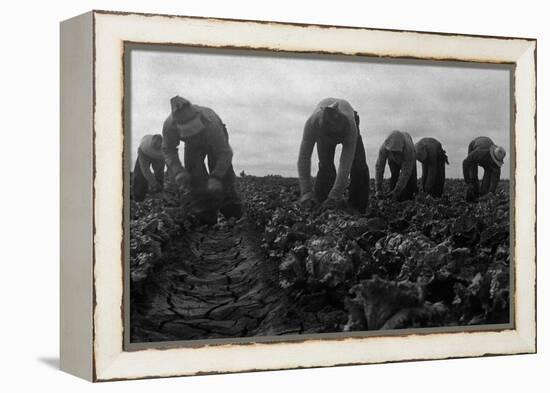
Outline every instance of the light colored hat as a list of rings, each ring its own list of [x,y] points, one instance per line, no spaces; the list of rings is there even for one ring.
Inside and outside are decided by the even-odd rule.
[[[174,121],[174,125],[176,127],[181,138],[188,138],[201,132],[205,127],[201,119],[199,111],[192,105],[190,101],[179,96],[176,96],[170,99],[172,117],[175,121],[177,117],[184,120],[180,122]]]
[[[173,114],[177,111],[181,110],[185,110],[187,108],[191,109],[191,102],[188,100],[180,96],[175,96],[170,99],[170,101],[172,114]]]
[[[155,159],[162,159],[163,155],[161,150],[160,145],[162,141],[162,136],[159,134],[153,134],[155,135],[148,134],[150,135],[145,135],[142,139],[139,147],[142,152],[149,157]]]
[[[500,146],[491,146],[490,151],[490,155],[493,160],[499,167],[503,165],[503,160],[506,156],[506,152],[504,148]]]
[[[384,146],[386,150],[396,152],[401,152],[404,150],[405,142],[403,135],[400,131],[395,130],[390,133],[390,134],[386,139],[384,142]]]

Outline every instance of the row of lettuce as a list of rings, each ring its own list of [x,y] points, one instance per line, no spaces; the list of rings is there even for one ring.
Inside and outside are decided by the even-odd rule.
[[[509,322],[510,290],[509,223],[508,192],[504,181],[495,194],[482,198],[478,203],[467,203],[463,197],[465,186],[461,180],[449,180],[447,186],[448,194],[439,200],[419,195],[416,200],[399,203],[371,198],[368,214],[361,216],[345,210],[323,211],[319,208],[305,211],[296,204],[298,189],[295,181],[275,178],[251,178],[240,185],[247,196],[246,205],[249,218],[263,231],[262,246],[270,263],[278,264],[280,286],[291,296],[323,291],[339,298],[347,317],[341,328],[348,331],[440,326],[470,325]]]

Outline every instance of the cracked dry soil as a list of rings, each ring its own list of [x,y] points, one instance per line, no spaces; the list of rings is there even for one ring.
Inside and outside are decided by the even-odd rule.
[[[217,226],[187,233],[167,248],[163,262],[149,278],[139,299],[133,299],[131,319],[131,342],[170,341],[261,336],[338,331],[338,323],[344,323],[347,316],[342,302],[337,309],[326,303],[325,293],[319,294],[314,302],[311,295],[297,303],[288,297],[278,284],[278,265],[267,263],[261,246],[261,232],[245,218],[233,225]],[[324,318],[320,318],[316,313],[321,306]]]

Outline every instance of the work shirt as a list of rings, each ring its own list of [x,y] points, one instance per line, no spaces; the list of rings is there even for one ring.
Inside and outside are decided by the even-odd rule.
[[[416,154],[416,159],[420,162],[424,164],[434,164],[441,160],[445,160],[448,164],[448,160],[440,142],[434,138],[426,137],[417,142],[415,146]]]
[[[145,135],[142,139],[138,148],[138,157],[139,167],[142,173],[149,183],[153,183],[156,182],[155,177],[151,170],[151,165],[154,160],[164,160],[163,153],[159,150],[154,150],[153,143],[154,135]]]
[[[384,142],[380,148],[375,168],[376,172],[376,191],[382,192],[383,177],[385,166],[387,161],[391,160],[391,158],[388,154],[388,151],[401,151],[402,163],[395,162],[395,164],[400,165],[400,173],[396,185],[392,191],[398,196],[405,188],[411,176],[416,165],[416,159],[414,143],[411,137],[407,132],[397,131],[393,131]]]
[[[416,159],[422,163],[422,182],[424,190],[425,191],[435,196],[436,190],[436,183],[438,184],[437,188],[441,187],[441,193],[443,188],[445,164],[448,164],[448,159],[446,153],[443,149],[441,144],[437,139],[430,137],[426,137],[419,140],[415,145]]]
[[[231,165],[233,153],[228,141],[228,134],[225,126],[216,113],[210,108],[193,105],[193,109],[200,116],[189,125],[200,130],[197,134],[190,137],[184,137],[183,128],[181,134],[171,114],[166,120],[163,127],[163,138],[162,151],[168,167],[175,176],[185,170],[178,156],[178,146],[180,141],[184,141],[186,145],[186,151],[192,151],[194,156],[201,157],[212,155],[216,157],[215,166],[209,175],[220,179],[224,176]]]
[[[331,199],[341,199],[345,190],[350,173],[354,158],[358,134],[358,130],[355,120],[355,113],[353,108],[346,100],[334,98],[326,98],[319,103],[312,114],[305,123],[298,161],[298,170],[301,193],[301,195],[312,192],[313,188],[311,174],[311,158],[313,149],[315,144],[322,144],[333,145],[342,144],[342,149],[336,178],[331,190],[327,197]],[[343,133],[330,133],[323,129],[322,124],[323,111],[327,106],[335,106],[346,122],[342,128]]]
[[[492,146],[496,146],[490,138],[486,137],[477,137],[469,144],[468,151],[468,155],[463,162],[463,172],[466,183],[470,183],[479,180],[474,178],[472,169],[476,166],[480,166],[484,168],[485,171],[494,171],[498,170],[500,173],[500,168],[493,160],[490,153]]]

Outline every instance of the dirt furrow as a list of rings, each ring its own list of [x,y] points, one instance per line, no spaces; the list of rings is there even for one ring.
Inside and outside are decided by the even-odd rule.
[[[150,278],[143,295],[132,311],[132,341],[148,341],[151,337],[150,331],[157,330],[154,340],[182,340],[211,338],[252,336],[261,334],[261,324],[274,309],[274,303],[265,300],[275,297],[280,290],[273,278],[278,277],[276,268],[267,263],[259,242],[258,233],[245,219],[232,226],[207,228],[187,235],[169,248],[169,257]]]

